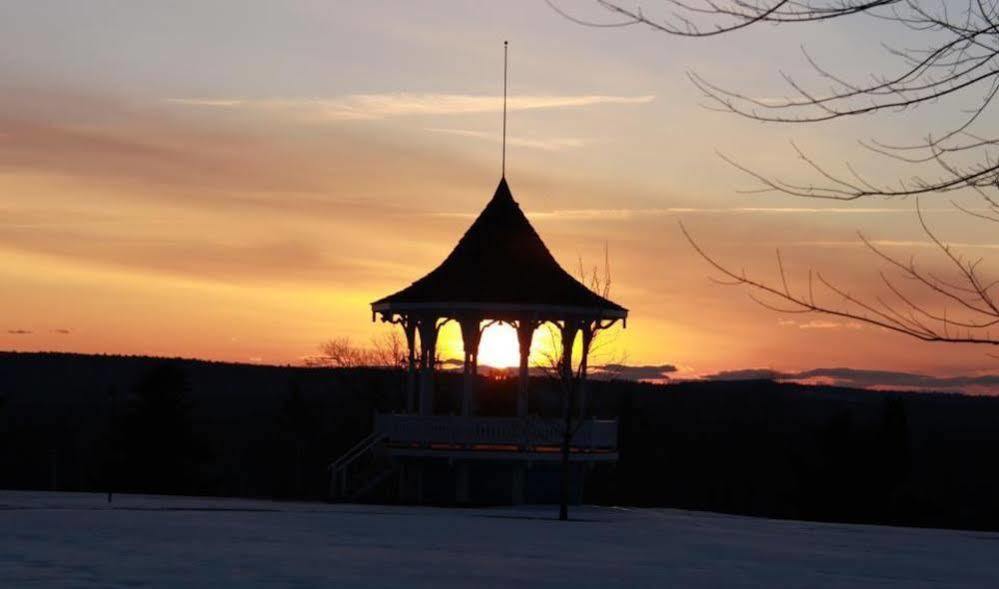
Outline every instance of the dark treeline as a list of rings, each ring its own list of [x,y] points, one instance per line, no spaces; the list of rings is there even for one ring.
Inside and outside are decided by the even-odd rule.
[[[598,478],[590,488],[590,500],[617,504],[678,507],[781,518],[999,530],[999,470],[993,466],[999,457],[999,398],[945,394],[897,393],[752,381],[735,383],[718,381],[681,384],[663,387],[630,383],[603,386],[598,398],[606,415],[618,410],[621,420],[621,460],[610,477]]]
[[[756,381],[698,382],[659,385],[624,382],[590,383],[595,415],[621,419],[621,461],[592,471],[586,485],[586,501],[606,504],[678,507],[773,517],[999,530],[999,398],[917,393],[890,393]],[[319,499],[327,493],[326,465],[370,431],[373,412],[398,410],[404,405],[402,373],[382,370],[276,367],[134,357],[0,353],[0,488],[130,492]],[[482,381],[482,413],[512,413],[514,381]],[[456,375],[442,375],[438,412],[456,411],[460,384]],[[557,399],[538,378],[530,410],[554,417],[558,411]]]
[[[0,488],[100,491],[108,490],[155,493],[286,498],[320,498],[326,494],[326,465],[370,431],[373,412],[398,405],[403,376],[391,372],[366,369],[344,370],[263,366],[138,357],[0,353]]]

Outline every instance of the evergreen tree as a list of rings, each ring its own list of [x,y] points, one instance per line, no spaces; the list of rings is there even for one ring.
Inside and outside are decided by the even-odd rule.
[[[125,486],[137,491],[160,493],[177,493],[190,492],[196,489],[195,474],[200,457],[193,428],[192,404],[189,399],[190,385],[186,374],[178,364],[162,363],[153,367],[142,376],[135,385],[121,429],[121,447],[124,463],[119,475]]]

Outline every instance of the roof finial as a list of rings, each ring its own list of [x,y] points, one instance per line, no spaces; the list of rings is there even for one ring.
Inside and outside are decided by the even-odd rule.
[[[503,119],[502,142],[502,163],[501,178],[505,178],[506,145],[507,125],[507,84],[508,60],[507,56],[508,52],[508,41],[504,41],[504,74],[503,97]]]

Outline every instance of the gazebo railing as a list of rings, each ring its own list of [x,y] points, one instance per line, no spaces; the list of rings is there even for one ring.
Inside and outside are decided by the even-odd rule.
[[[442,445],[457,447],[512,446],[518,449],[532,449],[540,447],[558,447],[563,441],[564,421],[557,419],[497,417],[427,416],[392,414],[377,414],[374,428],[388,443],[425,446]],[[617,421],[589,419],[579,423],[571,441],[571,447],[578,451],[613,451],[617,449]]]

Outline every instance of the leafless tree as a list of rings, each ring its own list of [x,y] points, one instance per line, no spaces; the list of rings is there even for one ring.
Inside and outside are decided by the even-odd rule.
[[[543,354],[540,366],[557,388],[561,396],[563,425],[560,449],[561,459],[560,520],[567,521],[571,479],[570,462],[572,441],[587,417],[585,406],[585,384],[591,355],[607,342],[606,331],[615,321],[589,319],[577,322],[574,326],[547,326],[550,340],[548,351]],[[604,247],[604,265],[602,273],[595,267],[588,274],[580,257],[579,274],[581,282],[594,292],[608,299],[610,294],[611,278],[608,248]],[[573,342],[577,328],[581,339],[581,350],[579,360],[573,363],[572,343],[563,336],[567,329],[573,329]]]
[[[406,367],[407,351],[406,345],[401,336],[395,330],[378,336],[372,337],[370,345],[366,347],[354,344],[349,337],[341,337],[333,338],[319,345],[319,354],[305,360],[306,365],[314,367],[327,367],[348,368],[367,367],[400,368]]]
[[[793,183],[749,168],[726,156],[721,157],[759,182],[750,192],[776,192],[798,197],[853,201],[870,198],[914,198],[919,226],[949,266],[951,275],[939,275],[909,259],[890,255],[863,234],[859,239],[886,268],[880,272],[885,293],[872,299],[857,296],[812,270],[795,288],[777,251],[778,281],[768,282],[734,269],[709,255],[681,225],[684,234],[698,253],[726,277],[725,283],[748,287],[754,299],[770,309],[791,313],[822,313],[864,322],[926,341],[998,345],[999,339],[989,329],[999,323],[999,308],[994,290],[998,283],[985,275],[982,258],[966,258],[932,231],[919,207],[918,198],[946,198],[959,210],[982,221],[999,223],[999,139],[989,131],[989,110],[999,89],[999,0],[664,0],[634,3],[594,0],[609,13],[607,21],[584,20],[552,0],[546,0],[553,9],[579,25],[607,27],[645,26],[666,34],[685,37],[711,37],[766,24],[788,26],[837,20],[874,19],[906,31],[906,48],[882,44],[883,50],[899,64],[894,72],[872,72],[869,78],[856,82],[827,68],[802,48],[803,57],[826,88],[819,89],[783,73],[788,93],[783,99],[760,98],[715,84],[693,71],[687,75],[714,108],[759,121],[780,124],[815,124],[849,117],[900,114],[915,120],[919,106],[944,103],[957,117],[956,122],[941,130],[927,129],[924,139],[907,145],[867,139],[859,143],[871,156],[888,158],[913,171],[888,183],[863,175],[847,162],[840,174],[793,145],[794,153],[805,169],[821,180],[816,184]],[[959,193],[977,195],[982,206],[970,208],[951,199]]]
[[[373,337],[370,349],[371,350],[372,364],[378,366],[405,369],[407,365],[408,348],[404,339],[398,330],[393,330],[379,336]]]

